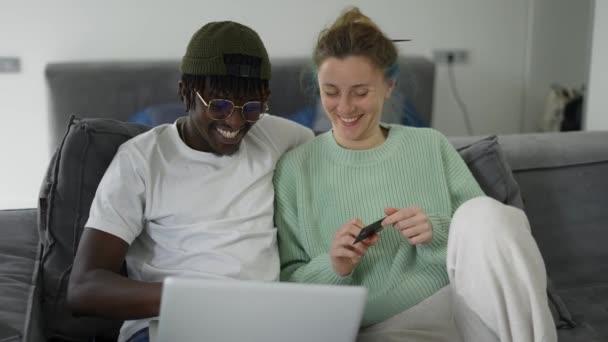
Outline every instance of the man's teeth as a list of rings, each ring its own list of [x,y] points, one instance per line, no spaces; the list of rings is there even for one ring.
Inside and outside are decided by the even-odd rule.
[[[241,130],[232,131],[228,131],[217,128],[217,130],[222,136],[226,138],[231,139],[236,137],[240,131]]]
[[[341,120],[347,123],[350,123],[354,122],[359,119],[359,116],[355,116],[357,117],[350,117],[348,118],[344,117],[340,117]]]

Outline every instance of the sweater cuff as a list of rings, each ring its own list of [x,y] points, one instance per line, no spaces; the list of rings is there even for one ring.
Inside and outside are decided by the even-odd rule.
[[[437,213],[432,213],[427,215],[432,226],[433,234],[432,240],[430,245],[447,245],[448,238],[449,232],[449,226],[451,222],[451,218],[445,215]]]
[[[310,261],[305,267],[311,270],[317,270],[313,273],[311,272],[309,280],[314,283],[317,283],[331,285],[350,285],[352,282],[352,273],[346,276],[341,276],[335,273],[331,260],[331,258],[328,253],[319,255]]]

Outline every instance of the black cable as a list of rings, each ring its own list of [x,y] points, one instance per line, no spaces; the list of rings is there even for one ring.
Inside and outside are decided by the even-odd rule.
[[[465,104],[462,100],[458,91],[455,80],[453,68],[453,56],[448,56],[447,66],[450,85],[451,90],[454,97],[463,115],[468,135],[473,135],[473,131],[470,119],[468,110]]]

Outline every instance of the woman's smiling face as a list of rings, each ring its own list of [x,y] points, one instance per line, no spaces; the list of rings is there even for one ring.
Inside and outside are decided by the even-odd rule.
[[[382,70],[374,65],[366,57],[350,56],[342,59],[332,57],[328,58],[319,65],[318,72],[318,80],[322,104],[332,123],[334,137],[341,146],[352,149],[366,149],[376,146],[379,138],[383,135],[379,125],[385,99],[389,98],[392,91],[394,82],[387,82]]]

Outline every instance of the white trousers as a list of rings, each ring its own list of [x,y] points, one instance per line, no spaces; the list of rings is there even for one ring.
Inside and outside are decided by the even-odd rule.
[[[529,223],[522,210],[503,204],[488,197],[479,197],[466,202],[455,212],[450,225],[447,254],[447,268],[450,284],[417,305],[385,321],[362,329],[359,334],[356,342],[395,341],[434,342],[444,341],[485,342],[499,341],[504,342],[557,342],[557,332],[548,305],[546,290],[546,270],[540,253],[530,231]]]

